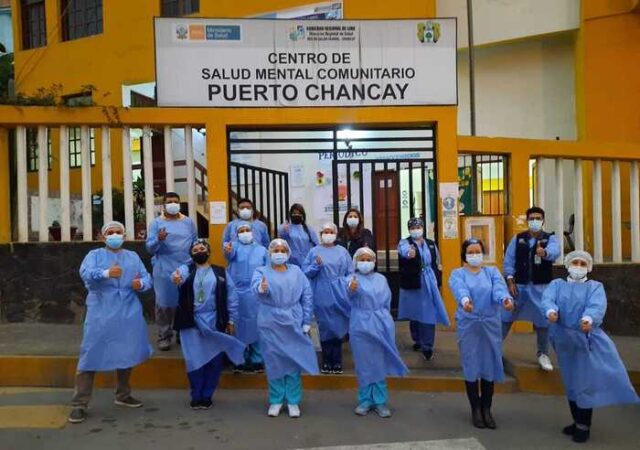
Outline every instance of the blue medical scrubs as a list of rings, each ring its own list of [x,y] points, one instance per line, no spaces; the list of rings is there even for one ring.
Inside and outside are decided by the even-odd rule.
[[[303,325],[310,325],[313,309],[312,291],[308,280],[300,268],[288,263],[284,272],[275,271],[271,265],[257,268],[253,275],[252,288],[258,299],[258,312],[257,319],[259,338],[264,359],[269,388],[269,404],[282,404],[285,400],[292,405],[298,405],[302,398],[301,372],[318,375],[319,371],[315,352],[310,337],[303,332]],[[259,293],[259,287],[264,276],[267,281],[268,289],[267,293]]]
[[[265,223],[260,220],[256,220],[246,221],[242,219],[234,219],[226,225],[223,235],[223,245],[227,242],[234,242],[238,240],[237,235],[237,230],[241,224],[250,223],[252,231],[254,235],[254,240],[260,245],[266,248],[268,248],[270,241],[269,231]]]
[[[319,245],[318,234],[309,226],[307,226],[308,234],[304,229],[303,225],[298,225],[290,223],[288,225],[288,232],[283,224],[278,227],[278,236],[288,242],[291,252],[289,262],[291,264],[301,267],[309,252],[314,246]]]
[[[420,289],[412,290],[400,289],[399,299],[398,320],[407,319],[411,321],[410,325],[413,329],[415,337],[419,338],[419,343],[423,352],[433,350],[435,339],[435,325],[439,323],[446,326],[450,325],[447,312],[437,284],[437,280],[431,266],[431,254],[425,240],[417,247],[422,260],[423,269]],[[407,258],[410,247],[408,240],[404,239],[399,242],[398,251],[400,256]]]

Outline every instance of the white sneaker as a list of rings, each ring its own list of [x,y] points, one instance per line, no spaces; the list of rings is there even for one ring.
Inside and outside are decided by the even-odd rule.
[[[540,368],[544,371],[550,372],[554,369],[550,359],[546,354],[542,354],[538,356],[538,361]]]
[[[294,405],[288,404],[288,413],[290,418],[298,418],[301,416],[301,412],[299,407],[298,405]]]
[[[268,416],[271,417],[275,417],[279,416],[280,413],[283,405],[281,404],[271,404],[269,407],[268,412]]]

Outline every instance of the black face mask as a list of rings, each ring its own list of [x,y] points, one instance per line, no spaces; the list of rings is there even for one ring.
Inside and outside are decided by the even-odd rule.
[[[203,264],[207,262],[209,258],[209,253],[207,252],[200,252],[192,254],[192,258],[195,263],[198,264]]]
[[[291,217],[291,221],[292,223],[297,225],[302,224],[303,220],[303,217],[300,215],[292,215]]]

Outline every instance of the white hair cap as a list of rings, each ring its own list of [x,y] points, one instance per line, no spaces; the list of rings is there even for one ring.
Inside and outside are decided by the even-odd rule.
[[[328,229],[332,229],[334,232],[334,234],[337,234],[338,230],[337,226],[334,223],[330,222],[326,222],[322,227],[320,231],[320,235],[321,233]]]
[[[104,235],[109,229],[114,228],[119,228],[124,234],[126,231],[125,227],[121,222],[117,221],[111,221],[109,222],[104,224],[102,228],[101,229],[101,234]]]
[[[276,246],[283,246],[287,249],[287,253],[290,254],[291,252],[289,245],[286,240],[280,238],[276,238],[271,241],[268,248],[270,254]]]
[[[566,255],[564,262],[564,266],[568,269],[572,262],[576,259],[580,259],[586,261],[588,266],[588,271],[591,272],[593,267],[593,261],[592,257],[588,252],[579,250],[575,250]]]
[[[365,254],[370,256],[374,258],[375,261],[377,258],[376,254],[371,248],[367,247],[360,247],[355,253],[353,257],[353,262],[354,266],[355,266],[359,257]]]

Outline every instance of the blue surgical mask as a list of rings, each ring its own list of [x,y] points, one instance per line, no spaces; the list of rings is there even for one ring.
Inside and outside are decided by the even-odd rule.
[[[359,272],[366,275],[373,271],[375,267],[375,262],[371,261],[358,261],[357,264],[357,268]]]
[[[173,215],[177,215],[180,211],[180,205],[179,203],[175,203],[171,202],[173,203],[167,203],[165,206],[165,210],[168,214]]]
[[[122,247],[124,240],[124,236],[121,234],[112,234],[107,236],[105,240],[108,247],[112,249],[118,249]]]
[[[288,261],[289,257],[289,255],[285,253],[271,253],[270,255],[270,259],[273,265],[280,265],[284,264]]]
[[[466,254],[466,261],[470,266],[474,267],[478,267],[482,264],[483,260],[483,254]]]
[[[542,230],[543,225],[543,221],[541,220],[536,219],[534,220],[529,220],[528,223],[529,229],[534,232],[538,232],[538,231]]]
[[[348,217],[346,220],[347,225],[351,228],[355,228],[358,226],[359,222],[359,218],[357,217]]]
[[[569,276],[574,280],[580,280],[586,277],[588,272],[588,269],[584,267],[576,266],[571,266],[568,268]]]
[[[238,234],[238,240],[243,244],[250,244],[253,240],[253,233],[250,231],[246,232],[242,232]]]
[[[249,220],[252,218],[253,214],[253,210],[248,208],[243,208],[238,211],[238,213],[239,217],[244,220]]]
[[[419,239],[423,237],[423,229],[421,228],[419,229],[414,229],[409,231],[409,233],[412,239]]]

